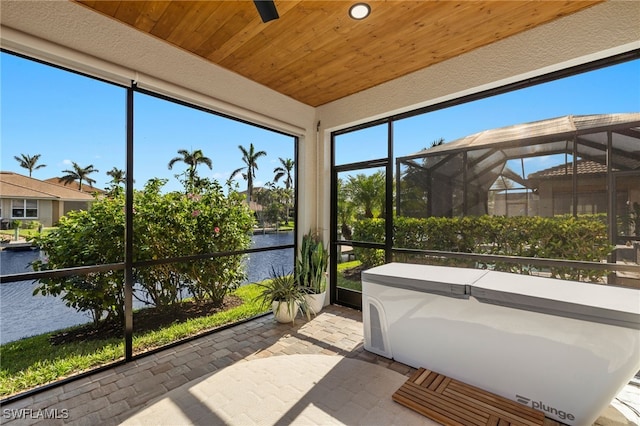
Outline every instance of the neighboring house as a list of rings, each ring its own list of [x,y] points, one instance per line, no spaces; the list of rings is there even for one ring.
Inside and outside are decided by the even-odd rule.
[[[60,185],[11,172],[0,171],[0,216],[2,220],[2,226],[6,227],[12,220],[37,221],[47,227],[55,225],[62,216],[73,210],[85,210],[89,208],[94,199],[93,195]]]
[[[495,192],[490,210],[490,214],[514,216],[518,215],[541,216],[547,217],[573,213],[573,163],[569,163],[556,166],[529,174],[524,185],[528,189],[520,188],[513,190],[504,189]],[[577,214],[606,214],[608,210],[607,181],[607,165],[591,160],[578,160],[577,164],[576,173],[578,180],[576,195],[577,199]],[[632,206],[634,202],[640,203],[640,181],[637,176],[622,176],[615,179],[616,187],[616,211],[619,216],[627,214],[628,206]],[[614,173],[619,171],[614,169]]]
[[[573,183],[573,163],[569,162],[565,165],[560,165],[530,174],[527,178],[530,188],[534,189],[540,200],[538,215],[543,216],[550,216],[573,213],[573,197],[572,193]],[[577,214],[583,214],[608,213],[607,180],[607,166],[599,162],[588,160],[577,160],[576,165],[576,173],[578,177],[577,194]],[[640,181],[637,176],[620,176],[615,179],[615,188],[616,210],[618,215],[626,213],[627,206],[640,201]],[[613,169],[614,174],[619,170]]]
[[[405,168],[405,175],[416,168],[424,180],[427,216],[446,216],[494,214],[553,216],[573,212],[575,194],[576,214],[591,214],[612,212],[613,206],[618,217],[627,214],[631,205],[640,201],[640,126],[640,112],[585,115],[570,115],[486,130],[406,156],[396,158],[398,174]],[[527,175],[526,180],[506,168],[508,161],[521,161],[525,159],[565,154],[582,157],[576,164],[575,183],[572,162]],[[502,177],[519,184],[519,190],[504,187],[501,194],[495,185]],[[610,207],[608,193],[614,193],[615,204]],[[606,166],[608,160],[611,165],[610,174]]]

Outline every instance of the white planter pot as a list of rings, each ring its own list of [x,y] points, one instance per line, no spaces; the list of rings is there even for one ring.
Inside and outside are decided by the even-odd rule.
[[[307,305],[309,309],[312,314],[317,314],[323,309],[326,295],[326,291],[318,294],[305,294],[304,296],[306,300]]]
[[[299,310],[299,301],[285,302],[281,302],[273,301],[272,304],[272,310],[274,314],[276,321],[283,323],[293,323],[296,316]]]

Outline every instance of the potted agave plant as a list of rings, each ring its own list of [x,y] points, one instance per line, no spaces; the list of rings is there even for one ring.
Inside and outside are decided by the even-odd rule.
[[[305,298],[306,291],[297,283],[293,274],[282,271],[277,271],[272,266],[271,278],[256,284],[262,289],[256,299],[264,305],[270,305],[276,320],[281,323],[294,323],[296,317],[300,309],[307,313],[308,310]]]
[[[295,278],[300,286],[305,290],[306,305],[311,313],[316,314],[323,308],[326,295],[326,272],[328,263],[329,253],[327,249],[316,235],[311,233],[304,234],[298,258],[295,267]]]

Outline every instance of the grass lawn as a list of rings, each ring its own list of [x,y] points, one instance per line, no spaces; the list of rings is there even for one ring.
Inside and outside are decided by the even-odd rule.
[[[42,335],[26,338],[0,346],[1,365],[0,372],[0,396],[8,396],[103,365],[119,360],[124,358],[124,342],[122,338],[68,343],[59,345],[52,345],[49,339],[53,332]],[[254,283],[242,287],[231,293],[242,299],[244,303],[234,308],[207,316],[195,318],[160,329],[134,336],[133,343],[134,354],[162,346],[215,328],[251,317],[267,311],[267,309],[254,301],[260,290]]]
[[[33,236],[38,235],[38,229],[27,229],[19,228],[19,237],[24,237],[22,238],[28,239]],[[15,229],[10,229],[8,230],[0,230],[0,235],[4,237],[8,237],[13,241],[15,234]],[[53,230],[57,228],[52,227],[50,228],[43,228],[42,233],[46,235]]]
[[[287,224],[286,225],[284,221],[279,222],[278,229],[281,231],[293,231],[295,226],[295,222],[293,220],[289,220]]]
[[[343,288],[351,289],[353,290],[362,291],[362,287],[360,279],[355,280],[346,278],[344,274],[361,266],[361,261],[357,260],[353,260],[355,261],[344,262],[337,265],[337,286]]]

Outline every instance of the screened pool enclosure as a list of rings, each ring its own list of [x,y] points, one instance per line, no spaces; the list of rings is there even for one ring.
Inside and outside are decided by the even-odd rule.
[[[398,217],[424,218],[428,217],[495,216],[538,216],[545,217],[594,215],[607,223],[609,243],[616,248],[609,257],[608,262],[629,261],[638,263],[640,232],[640,113],[626,113],[576,116],[572,115],[488,130],[442,144],[396,159],[396,189],[395,206]]]

